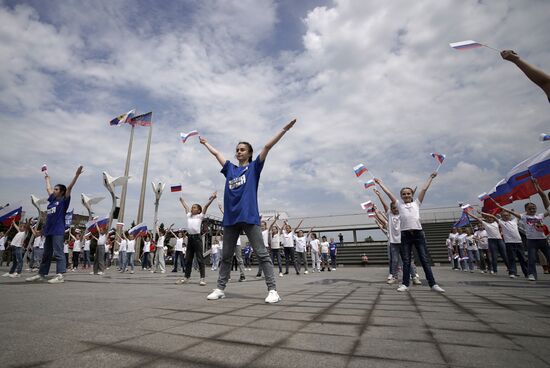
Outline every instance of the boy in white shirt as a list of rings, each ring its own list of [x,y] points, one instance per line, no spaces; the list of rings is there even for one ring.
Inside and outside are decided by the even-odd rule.
[[[23,243],[27,234],[27,223],[22,223],[18,226],[14,221],[8,230],[8,233],[12,227],[16,229],[17,232],[11,242],[12,252],[12,265],[8,273],[1,276],[7,277],[16,278],[20,277],[23,265]]]

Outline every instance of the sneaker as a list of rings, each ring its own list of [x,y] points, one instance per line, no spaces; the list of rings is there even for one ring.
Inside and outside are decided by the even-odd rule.
[[[419,278],[420,277],[416,276],[412,279],[413,285],[422,285],[422,283]]]
[[[279,274],[279,277],[283,277],[283,273],[281,271]]]
[[[510,274],[509,277],[513,279],[516,278],[516,275],[512,274]]]
[[[276,303],[282,300],[276,290],[270,290],[267,297],[265,298],[265,302],[268,303]]]
[[[48,279],[48,283],[54,284],[55,283],[62,283],[64,282],[64,278],[62,274],[57,274],[55,277],[49,280]]]
[[[390,280],[394,278],[392,274],[389,274],[387,278],[387,280]]]
[[[335,271],[336,269],[337,268],[332,268],[332,271]]]
[[[225,294],[223,290],[219,289],[215,288],[217,289],[214,289],[212,293],[211,293],[207,296],[207,300],[215,300],[225,298]]]
[[[392,277],[392,278],[387,280],[387,284],[391,284],[390,285],[395,283],[396,281],[397,283],[397,279],[396,279]]]
[[[491,274],[493,275],[496,274],[495,272],[491,270],[490,273]]]
[[[166,271],[162,271],[159,273],[164,274],[166,273]]]
[[[9,277],[12,278],[18,278],[22,276],[18,273],[12,273],[14,274],[10,274]]]
[[[240,275],[240,277],[238,281],[241,282],[245,281],[246,279],[245,275],[243,274],[244,275]]]
[[[44,281],[47,279],[44,276],[40,275],[34,275],[36,276],[29,277],[24,280],[28,282],[40,281]]]
[[[10,277],[11,274],[8,272],[4,274],[3,273],[2,277]]]
[[[262,277],[262,275],[261,274],[257,274],[255,277],[257,278],[255,279],[261,279]]]
[[[150,273],[155,273],[155,271],[153,270],[151,270]]]
[[[529,275],[528,278],[529,281],[536,281],[536,279],[534,275]]]
[[[175,282],[177,283],[174,284],[179,285],[183,284],[188,283],[189,279],[185,277],[181,279]]]
[[[95,274],[95,273],[93,271],[88,274],[93,275]]]
[[[206,286],[206,283],[204,279],[200,279],[199,285],[202,286]]]
[[[296,272],[297,275],[300,275],[300,272]]]
[[[133,270],[129,272],[131,273],[129,274],[134,274],[134,270]]]
[[[99,271],[97,275],[102,275],[105,273],[103,272],[100,271],[100,273]]]
[[[304,270],[304,274],[308,274],[308,273],[307,269],[305,272]]]
[[[288,275],[290,273],[287,271],[283,274]]]
[[[473,268],[471,271],[470,269],[470,273],[474,273],[474,272]]]
[[[432,291],[437,291],[435,292],[443,293],[446,291],[440,287],[440,286],[436,284],[431,287]]]
[[[480,273],[485,274],[486,272],[487,271],[481,270]]]
[[[402,284],[397,288],[398,293],[399,292],[404,292],[409,290],[409,287],[406,286]]]

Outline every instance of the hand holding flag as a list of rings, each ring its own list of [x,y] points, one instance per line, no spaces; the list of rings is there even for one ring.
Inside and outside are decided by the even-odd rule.
[[[376,185],[374,180],[372,179],[365,182],[364,183],[364,188],[367,189],[371,187],[374,187]]]
[[[42,172],[44,172],[44,175],[45,177],[48,176],[47,167],[47,166],[48,165],[44,164],[41,169]]]

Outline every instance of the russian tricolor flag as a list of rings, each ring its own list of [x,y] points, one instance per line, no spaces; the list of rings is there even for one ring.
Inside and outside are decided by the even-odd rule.
[[[436,152],[432,152],[434,153],[431,153],[431,156],[436,159],[439,163],[440,164],[442,164],[446,157],[444,154],[440,154]]]
[[[0,212],[0,223],[1,223],[6,226],[10,226],[13,222],[17,222],[21,220],[22,214],[22,206],[8,205],[7,206],[1,209]]]
[[[104,217],[99,217],[90,221],[86,223],[86,232],[95,233],[97,232],[96,225],[96,223],[99,228],[104,229],[108,226],[109,218],[108,216],[102,216]]]
[[[484,201],[489,199],[491,197],[486,193],[485,192],[478,195],[478,199],[482,202],[484,202]]]
[[[361,175],[366,172],[367,172],[367,170],[365,166],[361,163],[359,164],[352,169],[354,170],[356,177],[362,176]]]
[[[197,130],[193,130],[185,134],[186,133],[180,133],[180,138],[181,136],[182,143],[185,143],[188,138],[199,134]]]
[[[549,141],[550,139],[550,134],[541,133],[539,138],[541,142],[545,141]]]
[[[128,233],[135,236],[136,237],[141,236],[145,236],[147,233],[148,229],[146,224],[144,223],[140,223],[128,231]]]
[[[471,40],[467,40],[465,41],[455,42],[449,44],[451,48],[458,50],[465,50],[474,48],[478,48],[483,46],[484,45],[476,41]]]
[[[182,186],[180,185],[174,185],[176,186],[171,186],[171,192],[178,192],[182,191]]]
[[[373,202],[369,200],[370,201],[368,201],[361,203],[361,208],[365,210],[369,210],[368,209],[373,207]]]
[[[375,180],[368,180],[368,181],[364,183],[364,188],[367,189],[376,185],[374,181]]]
[[[152,112],[148,112],[148,113],[136,116],[132,118],[128,121],[131,125],[150,126],[152,123]]]
[[[471,204],[466,204],[461,206],[462,210],[466,212],[470,212],[470,211],[474,210],[473,206],[469,205]]]

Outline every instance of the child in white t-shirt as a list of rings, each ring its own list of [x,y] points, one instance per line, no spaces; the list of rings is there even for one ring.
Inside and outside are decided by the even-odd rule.
[[[17,232],[11,241],[12,253],[12,265],[8,273],[3,274],[4,277],[19,278],[22,271],[23,263],[23,243],[27,235],[27,223],[22,223],[18,226],[14,221],[8,230],[8,233],[13,227]]]

